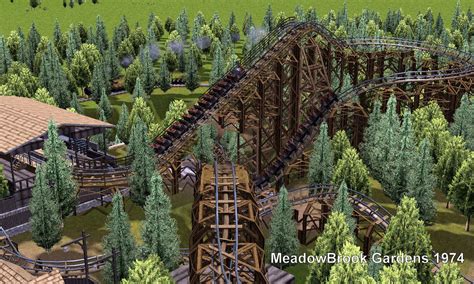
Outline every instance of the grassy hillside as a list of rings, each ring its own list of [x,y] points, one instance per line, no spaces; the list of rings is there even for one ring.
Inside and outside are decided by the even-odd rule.
[[[315,0],[159,0],[99,0],[100,3],[95,5],[89,0],[82,5],[75,4],[74,8],[64,8],[61,0],[42,0],[42,4],[35,9],[31,9],[27,0],[13,0],[13,4],[8,0],[0,0],[0,33],[5,34],[18,27],[25,30],[35,21],[41,33],[51,34],[54,22],[56,18],[64,29],[72,23],[82,22],[88,25],[95,22],[95,18],[99,14],[103,17],[109,30],[118,22],[120,17],[125,14],[132,25],[138,21],[144,25],[149,14],[153,12],[161,17],[163,21],[169,16],[175,19],[182,9],[186,8],[189,16],[194,17],[197,11],[201,11],[209,18],[216,10],[226,23],[231,11],[235,11],[239,24],[247,11],[253,15],[256,24],[260,24],[267,5],[271,3],[275,14],[279,11],[285,11],[288,15],[292,14],[296,5],[301,4],[305,9],[311,6],[316,7],[318,14],[326,14],[330,9],[337,10],[341,8],[345,0],[333,0],[329,1]],[[376,9],[384,16],[388,9],[395,9],[402,8],[406,13],[414,15],[419,11],[425,11],[427,7],[431,7],[436,15],[439,11],[446,20],[446,23],[450,23],[451,16],[454,10],[456,0],[428,0],[424,1],[404,0],[349,0],[347,5],[351,14],[360,12],[364,8]],[[463,9],[467,9],[469,5],[473,6],[472,1],[461,0]]]

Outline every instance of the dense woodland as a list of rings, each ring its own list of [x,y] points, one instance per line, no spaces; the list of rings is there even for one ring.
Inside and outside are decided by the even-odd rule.
[[[99,15],[95,26],[87,27],[79,23],[63,31],[58,22],[50,35],[41,35],[33,24],[27,32],[19,29],[0,37],[0,94],[28,97],[82,114],[81,100],[94,100],[98,106],[98,118],[109,121],[113,111],[108,96],[124,90],[133,96],[133,108],[122,105],[116,131],[110,135],[108,143],[125,142],[133,158],[130,185],[132,200],[144,208],[145,216],[141,231],[143,245],[137,245],[131,233],[127,214],[123,208],[122,196],[118,194],[113,198],[113,208],[107,223],[108,234],[103,241],[104,252],[110,252],[114,248],[120,250],[119,273],[125,283],[134,283],[139,279],[152,279],[161,283],[171,282],[168,271],[177,267],[180,257],[176,221],[170,217],[171,203],[164,191],[162,179],[155,170],[154,154],[148,142],[183,114],[187,108],[183,101],[177,100],[171,103],[164,119],[159,122],[154,116],[148,100],[156,87],[165,92],[171,88],[174,79],[182,79],[185,88],[193,91],[203,83],[201,72],[205,57],[213,61],[208,83],[213,84],[264,36],[289,15],[273,12],[270,5],[263,19],[254,19],[248,13],[241,28],[232,13],[226,24],[217,13],[207,20],[200,12],[191,20],[184,9],[176,19],[168,18],[164,21],[152,14],[146,27],[128,23],[124,16],[110,35],[106,32],[105,24]],[[453,123],[449,124],[435,101],[412,112],[404,108],[399,115],[395,97],[391,96],[385,109],[380,101],[374,101],[362,144],[357,149],[351,146],[347,133],[340,131],[330,138],[326,123],[321,126],[311,158],[308,179],[309,184],[334,184],[338,186],[339,194],[324,231],[316,240],[313,253],[317,255],[333,252],[349,256],[361,254],[354,237],[355,222],[351,216],[353,209],[349,201],[348,188],[370,196],[369,176],[381,182],[385,193],[399,206],[382,243],[372,248],[372,253],[380,252],[391,255],[431,255],[431,240],[425,228],[435,219],[434,190],[438,187],[466,218],[466,231],[474,209],[474,102],[471,94],[464,94]],[[306,10],[296,6],[294,15],[298,21],[319,21],[339,37],[396,37],[430,42],[474,53],[474,18],[472,10],[462,11],[458,3],[453,19],[444,19],[439,15],[433,15],[430,9],[415,16],[405,15],[400,11],[391,11],[384,17],[367,9],[350,19],[346,8],[319,16],[314,8]],[[76,188],[65,155],[65,144],[58,139],[56,126],[51,122],[44,151],[48,162],[38,168],[30,207],[33,238],[38,245],[48,250],[62,238],[62,221],[71,213],[75,203]],[[382,265],[370,263],[312,265],[307,283],[375,282],[390,283],[407,282],[462,283],[457,265],[445,265],[434,277],[430,264],[404,264]],[[286,189],[282,187],[271,225],[271,233],[267,244],[269,252],[298,254],[299,244]],[[199,128],[193,152],[203,162],[213,162],[212,146],[218,138],[214,126],[205,125]],[[226,132],[220,142],[228,152],[230,159],[237,160],[237,133]],[[0,197],[8,194],[6,180],[0,175]],[[112,282],[111,266],[104,269],[105,281]]]

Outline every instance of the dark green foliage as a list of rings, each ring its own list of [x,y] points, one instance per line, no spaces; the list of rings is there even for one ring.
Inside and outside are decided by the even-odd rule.
[[[171,88],[171,74],[168,68],[166,59],[164,58],[166,57],[162,57],[160,60],[160,67],[158,83],[160,88],[163,92],[165,92]]]
[[[128,144],[129,138],[128,127],[127,129],[129,114],[128,108],[124,102],[121,107],[121,111],[120,114],[119,119],[116,126],[117,135],[120,140],[125,143]]]
[[[130,185],[132,200],[143,207],[145,201],[150,192],[150,181],[152,176],[155,171],[155,165],[154,154],[148,143],[147,136],[147,128],[141,119],[136,119],[130,135],[129,153],[133,155],[134,157],[132,164],[132,174],[130,178]]]
[[[186,67],[186,83],[185,81],[186,88],[192,92],[200,86],[200,77],[198,71],[198,67],[196,61],[195,55],[193,53],[189,53],[187,62]]]
[[[206,163],[212,163],[214,159],[213,149],[214,145],[214,139],[212,133],[212,125],[203,125],[198,128],[197,134],[197,142],[193,148],[193,152],[196,158]]]
[[[274,25],[274,21],[272,9],[271,5],[268,5],[264,18],[262,27],[268,32],[269,32],[273,29]]]
[[[135,258],[136,248],[135,242],[131,230],[128,215],[124,210],[122,196],[120,193],[116,193],[113,197],[112,202],[112,209],[107,218],[106,226],[108,233],[104,238],[102,243],[104,249],[104,253],[109,254],[111,253],[113,249],[120,252],[117,258],[116,272],[118,273],[118,278],[120,279],[128,277],[128,272]],[[107,262],[104,268],[103,273],[106,283],[114,283],[113,281],[114,277],[111,263]]]
[[[150,185],[150,194],[146,199],[144,208],[145,214],[145,219],[142,226],[142,238],[144,242],[144,246],[146,251],[151,254],[155,254],[159,256],[167,269],[172,270],[178,266],[180,260],[179,239],[177,228],[176,220],[170,216],[171,204],[169,197],[165,193],[163,189],[163,184],[161,176],[156,172],[151,178]]]
[[[106,71],[107,77],[111,80],[118,78],[120,74],[120,66],[114,44],[110,43],[109,44],[109,48],[106,52],[104,58],[106,66]]]
[[[70,103],[70,106],[75,109],[77,113],[81,114],[83,113],[83,109],[81,105],[78,100],[76,93],[72,93],[72,99]]]
[[[100,100],[98,105],[100,110],[102,110],[104,113],[104,117],[105,115],[106,119],[110,119],[111,118],[113,113],[113,109],[111,105],[108,97],[104,89],[102,89],[102,93],[100,97]]]
[[[349,200],[349,194],[347,186],[345,182],[342,182],[339,187],[337,197],[333,204],[332,211],[342,212],[345,216],[347,225],[349,226],[350,232],[354,232],[356,225],[354,218],[352,217],[353,209],[352,205]]]
[[[29,206],[31,214],[30,222],[31,226],[32,238],[37,245],[49,251],[53,245],[60,241],[62,232],[62,220],[59,211],[59,206],[53,194],[48,185],[48,180],[46,176],[46,171],[45,166],[41,165],[36,168],[35,180],[35,184],[32,191],[32,197]]]
[[[469,98],[469,94],[464,94],[461,100],[461,103],[459,107],[456,111],[454,117],[454,122],[451,124],[450,131],[453,135],[461,136],[466,143],[468,148],[472,151],[474,150],[474,105]]]
[[[424,139],[421,143],[418,150],[414,157],[413,169],[412,170],[409,177],[407,186],[408,196],[415,198],[418,207],[420,211],[420,216],[425,223],[433,222],[436,214],[436,207],[434,198],[435,178],[433,171],[434,166],[430,151],[429,143],[427,139]]]
[[[176,26],[175,22],[169,17],[168,16],[165,22],[165,30],[169,33],[170,33],[175,30]]]
[[[4,171],[3,165],[0,165],[0,199],[8,196],[9,194],[8,181],[4,174],[3,169]]]
[[[68,84],[65,73],[60,63],[58,55],[53,47],[52,43],[49,43],[45,52],[43,55],[40,67],[39,80],[42,86],[44,86],[54,98],[59,107],[65,108],[69,107],[71,99],[70,94],[67,88]]]
[[[375,157],[381,154],[375,152],[379,150],[379,148],[377,141],[381,132],[382,132],[381,125],[382,116],[381,109],[381,102],[378,100],[376,100],[373,105],[373,109],[369,117],[367,126],[364,131],[363,141],[361,155],[373,174],[376,173],[377,161]]]
[[[148,96],[143,88],[140,77],[139,76],[136,80],[135,86],[133,92],[132,97],[135,101],[135,99],[140,97],[144,99],[146,99]]]
[[[216,82],[224,75],[225,71],[225,63],[220,43],[216,48],[215,53],[214,51],[214,56],[212,64],[212,68],[209,81],[210,84],[214,84]]]
[[[184,8],[179,15],[176,21],[176,29],[181,37],[183,42],[185,42],[189,32],[188,17],[186,11],[186,9]]]
[[[35,8],[40,5],[40,0],[29,0],[30,6],[33,8]]]
[[[45,178],[49,187],[52,192],[56,202],[59,206],[59,210],[60,216],[65,217],[69,215],[73,211],[76,201],[77,186],[72,176],[72,170],[68,163],[66,155],[66,145],[59,137],[58,131],[56,125],[51,121],[48,126],[48,138],[44,144],[44,155],[47,160],[45,164]]]
[[[342,251],[343,246],[348,242],[353,243],[353,235],[345,220],[346,219],[343,213],[337,212],[332,212],[328,219],[323,232],[317,239],[312,253],[313,255],[322,256],[331,253],[336,253],[338,256]],[[331,268],[334,264],[326,262],[315,262],[310,265],[310,271],[306,283],[314,284],[317,283],[325,283],[329,277]]]
[[[396,255],[400,253],[412,256],[418,255],[419,256],[425,255],[430,257],[432,249],[430,238],[424,226],[423,221],[420,220],[419,211],[416,206],[416,202],[414,198],[403,197],[397,209],[396,216],[392,217],[386,233],[382,243],[382,255]],[[418,280],[424,283],[428,283],[432,278],[431,267],[431,263],[416,263],[415,265]]]
[[[309,169],[308,176],[308,180],[310,184],[328,184],[331,182],[333,167],[333,159],[334,159],[332,150],[331,143],[328,133],[327,124],[324,122],[321,126],[319,135],[313,146],[313,152],[310,159]]]
[[[244,35],[248,36],[250,31],[250,28],[253,27],[254,27],[253,18],[252,20],[252,15],[251,15],[247,13],[246,12],[243,24],[242,32],[243,30]]]
[[[145,48],[143,52],[143,59],[141,60],[142,64],[142,73],[140,74],[140,78],[142,81],[143,88],[146,94],[149,95],[151,94],[155,87],[157,82],[157,78],[153,64],[152,58],[150,57],[150,53],[149,48]]]
[[[268,241],[269,252],[276,254],[280,253],[283,255],[296,255],[299,247],[299,242],[297,236],[297,229],[295,221],[293,219],[293,209],[292,205],[288,199],[288,192],[284,186],[280,188],[278,199],[278,204],[274,210],[270,228],[270,237]],[[272,263],[282,268],[286,265],[282,263]]]
[[[376,254],[381,255],[382,251],[380,245],[376,244],[373,244],[369,252],[369,256],[370,258],[368,264],[368,272],[371,277],[375,279],[373,280],[379,281],[380,277],[380,273],[383,267],[384,267],[383,263],[377,262],[374,259],[374,254]]]
[[[161,40],[160,39],[164,34],[164,28],[161,21],[159,17],[158,17],[153,13],[151,13],[148,20],[148,26],[147,26],[150,31],[150,29],[152,30],[154,35],[155,35],[155,40],[157,41]]]
[[[221,140],[221,143],[226,151],[227,156],[229,160],[235,163],[237,162],[238,154],[238,141],[239,137],[237,132],[233,131],[228,131],[226,130]]]
[[[0,75],[6,74],[8,72],[8,68],[9,68],[12,62],[10,51],[7,46],[7,44],[5,40],[1,35],[0,37]]]
[[[92,74],[91,87],[92,94],[92,98],[97,104],[100,100],[103,92],[107,95],[110,93],[110,83],[107,77],[105,64],[101,61],[99,62],[98,62],[94,65],[94,69]]]
[[[469,156],[461,165],[457,171],[452,181],[449,186],[449,191],[448,198],[454,205],[463,215],[467,217],[466,226],[466,231],[469,231],[470,218],[474,213],[474,152],[471,152]]]
[[[96,19],[96,28],[95,39],[95,43],[99,51],[103,56],[108,48],[108,38],[106,28],[104,23],[99,14]]]

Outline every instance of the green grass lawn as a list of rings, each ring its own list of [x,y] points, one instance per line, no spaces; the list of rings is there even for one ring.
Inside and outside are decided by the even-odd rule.
[[[0,18],[3,22],[0,26],[0,33],[6,34],[20,26],[24,31],[28,29],[32,22],[36,23],[41,33],[51,36],[55,19],[59,21],[61,26],[64,30],[72,23],[82,22],[87,25],[94,23],[96,17],[99,13],[105,21],[109,33],[113,31],[113,26],[117,24],[121,16],[125,13],[131,26],[138,22],[143,25],[146,23],[148,15],[153,12],[161,17],[163,21],[169,16],[175,20],[182,9],[186,8],[189,16],[193,18],[198,11],[202,11],[207,18],[211,17],[214,12],[218,12],[223,22],[227,22],[230,12],[234,11],[237,17],[237,21],[241,25],[246,11],[253,15],[255,24],[261,24],[267,5],[271,4],[275,15],[280,11],[284,11],[288,15],[292,15],[296,5],[301,4],[305,8],[312,6],[316,8],[318,15],[326,14],[330,9],[339,10],[345,0],[322,1],[308,0],[162,0],[158,1],[148,0],[99,0],[99,4],[94,5],[89,1],[82,5],[75,4],[74,8],[64,8],[60,0],[42,0],[42,5],[33,10],[26,0],[14,0],[12,4],[9,0],[2,0],[0,4]],[[348,7],[351,14],[358,13],[363,9],[368,8],[378,10],[384,17],[388,9],[395,9],[402,8],[405,12],[414,16],[419,11],[424,11],[427,7],[431,7],[436,15],[440,11],[448,25],[455,6],[456,0],[428,0],[424,1],[404,0],[348,0]],[[463,8],[467,10],[472,1],[462,0]]]

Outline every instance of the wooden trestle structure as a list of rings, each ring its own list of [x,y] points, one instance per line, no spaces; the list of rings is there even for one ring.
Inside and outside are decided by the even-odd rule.
[[[190,283],[268,283],[265,274],[264,249],[264,239],[260,226],[259,210],[247,171],[241,166],[235,166],[230,163],[219,165],[215,162],[214,166],[208,165],[203,166],[199,184],[195,193],[195,200],[192,211],[192,233],[190,241]]]

